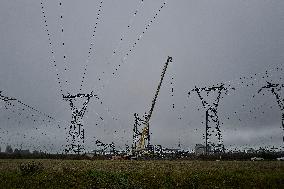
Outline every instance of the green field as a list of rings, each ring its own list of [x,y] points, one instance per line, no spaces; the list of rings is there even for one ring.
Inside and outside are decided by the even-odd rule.
[[[34,160],[33,164],[31,160],[0,160],[0,187],[3,188],[284,188],[284,162],[272,161],[255,162],[245,161],[145,161],[122,161],[100,160],[93,161],[89,160]]]

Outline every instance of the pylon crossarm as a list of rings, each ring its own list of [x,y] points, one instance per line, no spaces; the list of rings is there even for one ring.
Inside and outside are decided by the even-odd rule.
[[[263,90],[265,89],[269,89],[271,93],[275,96],[277,103],[281,111],[282,117],[281,116],[282,121],[281,122],[282,128],[284,131],[284,97],[283,99],[280,95],[280,91],[284,88],[284,84],[272,83],[267,81],[267,85],[262,87],[258,90],[258,94],[259,93]],[[284,141],[284,135],[283,137],[283,143]]]
[[[259,93],[264,89],[270,89],[271,93],[275,96],[279,107],[280,107],[281,110],[284,110],[284,99],[282,99],[279,93],[280,92],[283,87],[284,89],[284,84],[280,84],[272,83],[267,81],[267,85],[262,87],[258,90],[258,94]]]
[[[10,101],[14,101],[18,99],[7,97],[8,96],[4,96],[1,94],[2,92],[1,90],[0,92],[0,98],[1,100],[6,102]]]

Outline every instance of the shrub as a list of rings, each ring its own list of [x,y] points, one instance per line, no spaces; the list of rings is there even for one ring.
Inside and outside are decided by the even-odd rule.
[[[33,162],[23,163],[19,165],[19,169],[21,173],[21,174],[26,175],[34,174],[42,172],[44,168],[42,163],[40,162],[39,162],[31,161]]]

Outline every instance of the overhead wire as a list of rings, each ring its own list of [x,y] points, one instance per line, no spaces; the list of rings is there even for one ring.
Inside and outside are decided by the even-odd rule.
[[[51,32],[49,28],[47,14],[45,7],[45,3],[44,5],[45,0],[41,0],[40,3],[41,7],[41,11],[43,19],[44,29],[45,27],[45,32],[47,33],[49,49],[50,49],[51,57],[50,65],[55,69],[56,77],[59,88],[60,93],[63,94],[66,92],[63,89],[63,84],[64,82],[62,78],[59,73],[59,70],[56,58],[55,57],[55,52],[54,43],[52,41],[52,37]]]
[[[81,91],[86,77],[87,69],[93,50],[94,52],[95,46],[96,33],[98,25],[98,24],[100,20],[99,20],[101,16],[102,8],[103,1],[101,0],[99,4],[99,9],[98,7],[97,15],[91,38],[91,42],[89,47],[88,50],[87,58],[85,62],[83,73],[82,79],[81,80],[80,87],[79,91]]]

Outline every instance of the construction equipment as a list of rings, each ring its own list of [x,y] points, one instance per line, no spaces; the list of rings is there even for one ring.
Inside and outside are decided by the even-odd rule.
[[[149,126],[152,115],[157,99],[167,68],[169,63],[172,62],[172,57],[168,57],[166,62],[162,71],[161,78],[159,83],[154,97],[152,101],[151,107],[148,113],[149,114],[145,113],[145,114],[141,119],[137,113],[134,114],[135,120],[133,131],[133,140],[132,151],[132,155],[136,156],[139,155],[147,154],[151,152],[152,148],[150,144],[150,137]]]

